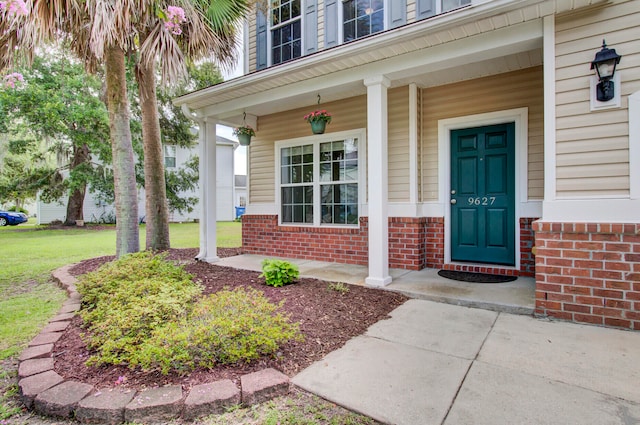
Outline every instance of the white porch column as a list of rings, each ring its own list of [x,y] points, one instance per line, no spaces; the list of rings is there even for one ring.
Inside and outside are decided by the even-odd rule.
[[[216,224],[217,220],[216,213],[217,208],[216,183],[216,127],[217,121],[213,119],[207,118],[206,123],[205,141],[204,145],[205,149],[204,155],[200,158],[201,164],[204,162],[203,184],[200,192],[205,194],[202,204],[202,219],[201,223],[204,223],[204,245],[205,249],[204,256],[200,260],[208,262],[215,262],[219,260],[217,253],[217,231]]]
[[[199,242],[200,250],[196,257],[197,260],[204,260],[206,257],[207,248],[206,241],[206,228],[207,206],[206,201],[207,197],[205,173],[206,173],[205,161],[207,149],[206,138],[206,122],[201,119],[198,123],[199,132],[198,137],[199,174],[198,189],[199,187],[199,204],[200,208],[199,215]]]
[[[392,281],[389,273],[388,260],[388,185],[388,113],[387,90],[390,85],[390,81],[385,76],[381,75],[365,79],[364,83],[367,87],[367,118],[368,174],[369,250],[368,259],[369,275],[365,281],[368,286],[385,286]]]

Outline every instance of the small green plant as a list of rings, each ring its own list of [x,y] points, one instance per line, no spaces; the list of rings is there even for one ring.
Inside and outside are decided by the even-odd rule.
[[[340,282],[336,282],[334,283],[329,283],[328,288],[339,293],[344,294],[348,293],[351,289],[344,283]]]
[[[274,259],[266,259],[262,261],[262,274],[258,277],[264,277],[267,285],[275,287],[281,287],[292,282],[299,277],[299,271],[298,266],[287,261]]]
[[[218,364],[229,364],[254,360],[263,355],[273,355],[280,346],[290,340],[301,340],[298,323],[291,323],[288,317],[276,311],[283,305],[270,303],[264,294],[254,289],[239,287],[232,291],[226,290],[205,297],[198,302],[189,316],[181,320],[168,323],[156,329],[151,337],[141,346],[133,364],[138,364],[144,369],[159,369],[164,375],[172,369],[183,374],[197,367],[212,368]]]

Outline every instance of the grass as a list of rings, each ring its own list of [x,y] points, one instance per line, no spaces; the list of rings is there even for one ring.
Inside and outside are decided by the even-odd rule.
[[[96,231],[79,228],[72,228],[60,230],[51,230],[41,226],[0,227],[0,257],[3,265],[0,269],[0,338],[0,361],[19,352],[24,346],[59,308],[65,297],[64,291],[49,283],[51,271],[64,265],[95,257],[115,254],[115,229]],[[170,233],[173,248],[199,247],[199,226],[195,223],[182,224],[176,223],[170,225]],[[222,222],[218,224],[219,247],[234,247],[241,246],[241,224],[234,222]],[[144,225],[140,230],[140,239],[144,242]]]
[[[316,396],[294,389],[288,396],[277,398],[265,403],[247,408],[239,408],[231,409],[225,414],[211,416],[196,423],[200,425],[227,425],[231,424],[262,425],[370,425],[378,424],[371,419],[351,412]]]
[[[61,266],[85,259],[115,254],[115,229],[96,231],[79,228],[51,230],[44,226],[22,225],[18,227],[0,227],[0,301],[0,422],[10,424],[63,425],[71,422],[43,418],[24,412],[18,400],[16,379],[17,373],[16,356],[58,310],[66,297],[63,291],[52,283],[50,277],[51,271]],[[356,414],[309,394],[295,390],[290,396],[281,397],[260,405],[247,408],[238,406],[227,413],[206,418],[195,423],[203,425],[277,424],[322,425],[352,425],[375,424],[371,419]],[[199,246],[199,225],[194,223],[176,224],[170,226],[171,245],[175,248],[194,248]],[[220,222],[217,227],[217,242],[219,247],[241,247],[241,222]],[[141,241],[144,245],[144,225],[140,230]]]

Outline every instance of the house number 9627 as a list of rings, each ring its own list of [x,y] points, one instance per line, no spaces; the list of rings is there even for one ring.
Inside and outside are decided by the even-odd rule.
[[[478,206],[482,205],[485,206],[489,205],[493,205],[496,199],[495,197],[469,197],[468,200],[468,205],[473,205]]]

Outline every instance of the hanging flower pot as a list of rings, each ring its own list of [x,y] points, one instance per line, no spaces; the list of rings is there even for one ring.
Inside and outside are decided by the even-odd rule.
[[[237,137],[240,145],[242,146],[246,146],[250,145],[251,137],[253,137],[247,134],[238,134]]]
[[[324,110],[316,110],[304,116],[305,120],[310,123],[313,134],[323,134],[325,130],[327,124],[331,122],[332,118],[331,114]]]
[[[255,135],[253,128],[247,125],[242,126],[238,127],[233,130],[233,135],[237,136],[240,146],[250,146],[251,137]]]
[[[327,122],[325,121],[312,121],[311,123],[310,121],[311,129],[313,134],[323,134],[325,131],[326,126]]]

